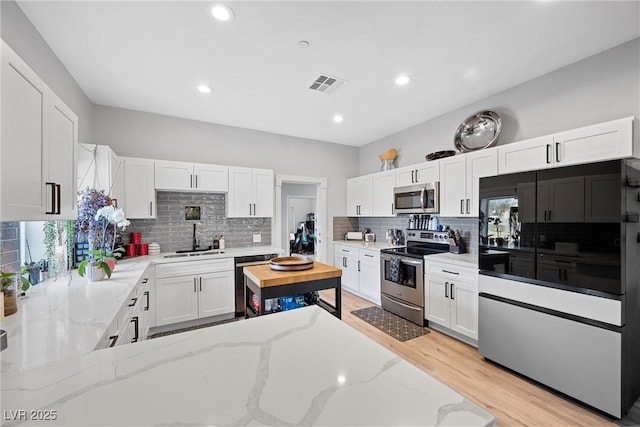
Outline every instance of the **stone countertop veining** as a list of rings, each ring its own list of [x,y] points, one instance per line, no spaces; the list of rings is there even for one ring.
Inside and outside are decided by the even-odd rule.
[[[417,368],[318,307],[313,306],[144,341],[136,344],[100,350],[62,361],[52,366],[5,374],[0,388],[4,414],[24,414],[24,421],[4,418],[3,425],[127,426],[136,425],[432,425],[492,426],[496,421],[492,415]],[[55,420],[39,421],[31,416],[44,414],[30,410],[48,410],[55,414]]]
[[[224,254],[171,258],[164,258],[165,254],[127,258],[119,262],[109,280],[90,283],[84,278],[78,276],[77,270],[72,270],[70,274],[56,279],[51,278],[32,287],[26,293],[26,298],[20,298],[18,302],[18,313],[0,320],[0,328],[7,331],[8,348],[0,353],[0,371],[3,375],[9,371],[21,371],[45,365],[92,351],[96,346],[127,300],[134,287],[150,264],[170,263],[272,253],[281,253],[279,249],[269,246],[257,246],[253,247],[224,249]]]
[[[358,240],[337,240],[332,243],[337,244],[349,246],[360,249],[368,249],[375,250],[379,251],[379,250],[397,247],[401,247],[404,245],[393,245],[386,242],[366,242]]]

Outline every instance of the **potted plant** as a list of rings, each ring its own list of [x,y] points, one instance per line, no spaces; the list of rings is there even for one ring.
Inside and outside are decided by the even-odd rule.
[[[89,258],[81,261],[78,267],[78,273],[80,277],[85,277],[90,281],[99,281],[104,280],[105,276],[110,279],[112,270],[109,264],[106,262],[107,254],[103,251],[99,249],[88,249]]]
[[[78,216],[75,225],[77,235],[86,235],[89,243],[88,259],[82,260],[78,267],[78,274],[82,277],[86,276],[90,281],[103,280],[105,276],[110,279],[117,258],[120,254],[118,249],[114,250],[114,246],[118,227],[123,229],[130,224],[126,219],[122,210],[113,206],[110,198],[100,191],[93,189],[87,189],[81,193],[81,198],[78,205]]]
[[[15,285],[16,281],[15,279],[18,273],[12,272],[4,272],[0,270],[0,280],[1,290],[3,294],[4,306],[4,316],[8,316],[17,312],[17,302]],[[21,284],[21,288],[23,292],[29,289],[30,285],[29,280],[22,274],[19,275]]]

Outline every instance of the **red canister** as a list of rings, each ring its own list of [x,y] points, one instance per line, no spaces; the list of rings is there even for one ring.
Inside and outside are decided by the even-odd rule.
[[[137,254],[141,256],[146,255],[148,255],[148,243],[142,243],[136,245],[137,249]]]
[[[124,245],[125,249],[125,254],[127,257],[131,257],[136,256],[136,245],[131,243],[130,244],[126,244]]]
[[[133,244],[140,244],[141,242],[141,232],[131,232],[130,235],[130,243]]]

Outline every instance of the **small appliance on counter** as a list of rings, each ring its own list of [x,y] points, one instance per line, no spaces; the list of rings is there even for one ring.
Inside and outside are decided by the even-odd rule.
[[[346,241],[359,240],[361,241],[364,240],[364,236],[362,232],[347,232],[345,235],[345,239]]]
[[[363,241],[366,242],[374,242],[376,241],[376,237],[374,233],[369,228],[365,228],[362,232],[363,236]]]

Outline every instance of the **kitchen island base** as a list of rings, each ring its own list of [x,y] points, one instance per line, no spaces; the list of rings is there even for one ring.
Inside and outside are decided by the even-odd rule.
[[[244,269],[246,313],[246,318],[268,314],[272,311],[266,309],[266,302],[271,299],[307,294],[322,290],[333,289],[335,293],[335,305],[318,298],[318,305],[337,317],[341,319],[341,270],[323,263],[315,262],[312,269],[300,271],[274,271],[267,265],[250,266]],[[254,295],[260,304],[256,311],[252,305]]]

